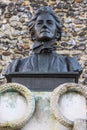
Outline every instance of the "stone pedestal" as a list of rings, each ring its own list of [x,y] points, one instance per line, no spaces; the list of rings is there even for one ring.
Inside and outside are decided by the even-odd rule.
[[[87,130],[87,121],[86,120],[82,120],[81,118],[81,120],[79,119],[75,121],[74,120],[74,125],[73,130]]]
[[[58,122],[53,114],[52,110],[51,112],[50,102],[51,94],[53,93],[49,92],[36,92],[32,93],[35,95],[36,106],[35,107],[35,111],[32,117],[29,121],[25,126],[25,127],[22,128],[22,130],[73,130],[71,129],[73,128],[68,128],[64,126]],[[71,94],[67,94],[62,97],[60,101],[60,107],[61,111],[65,117],[69,118],[68,119],[73,121],[77,119],[78,118],[86,118],[86,101],[84,97],[79,94],[73,93],[69,93]],[[80,130],[76,128],[76,125],[75,123],[74,126],[76,129],[72,129],[75,130]],[[87,129],[80,129],[82,130],[86,130]],[[79,124],[80,126],[80,123]],[[84,124],[83,125],[84,127]]]

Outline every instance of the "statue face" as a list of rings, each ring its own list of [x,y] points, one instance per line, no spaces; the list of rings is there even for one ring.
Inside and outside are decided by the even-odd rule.
[[[55,39],[56,32],[57,28],[56,25],[55,20],[52,15],[51,15],[47,13],[48,14],[44,13],[38,16],[36,21],[35,24],[35,31],[34,29],[35,33],[35,36],[36,40],[41,41],[43,41]]]

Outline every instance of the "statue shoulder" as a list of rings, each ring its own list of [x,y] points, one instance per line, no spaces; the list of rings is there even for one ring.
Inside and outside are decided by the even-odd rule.
[[[68,67],[69,71],[77,72],[81,73],[82,72],[82,68],[80,64],[77,60],[77,59],[73,57],[68,57],[67,55],[66,60]]]
[[[20,59],[15,59],[17,60],[13,60],[9,65],[7,68],[7,69],[5,73],[7,74],[12,72],[16,72],[18,69],[18,67],[20,63]]]

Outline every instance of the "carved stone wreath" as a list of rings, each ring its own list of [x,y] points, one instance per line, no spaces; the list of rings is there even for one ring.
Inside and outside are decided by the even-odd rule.
[[[59,106],[58,102],[61,96],[67,92],[77,92],[82,95],[87,99],[87,87],[80,84],[70,83],[67,83],[63,84],[59,86],[55,89],[54,90],[51,97],[51,102],[50,106],[51,104],[51,109],[54,115],[59,122],[63,125],[67,127],[73,127],[74,123],[74,122],[70,120],[63,116],[64,115],[60,112],[59,107]]]
[[[17,120],[13,122],[9,121],[5,122],[2,123],[0,120],[0,130],[8,130],[12,129],[10,130],[15,129],[19,129],[23,127],[28,121],[31,117],[34,111],[35,107],[35,101],[33,96],[30,90],[28,89],[24,86],[20,84],[16,83],[6,83],[8,84],[3,84],[5,85],[0,86],[0,95],[4,92],[9,92],[10,91],[14,92],[15,91],[21,94],[25,99],[27,103],[27,108],[26,112],[21,119]]]

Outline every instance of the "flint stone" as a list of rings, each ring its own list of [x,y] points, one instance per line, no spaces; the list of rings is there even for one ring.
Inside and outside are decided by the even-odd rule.
[[[0,30],[0,38],[3,38],[5,34],[3,30],[1,28]],[[2,43],[2,40],[1,41]]]
[[[2,23],[5,24],[8,22],[7,19],[3,19]]]
[[[63,5],[61,2],[57,4],[57,8],[60,9],[62,9]]]
[[[74,1],[79,3],[83,1],[84,0],[74,0]]]
[[[85,69],[85,74],[87,74],[87,69]],[[87,67],[87,64],[86,65]]]
[[[84,31],[82,32],[81,33],[80,31],[79,36],[83,36],[87,33]]]
[[[11,29],[11,33],[13,37],[15,37],[19,36],[21,32],[17,30],[13,29]]]
[[[8,5],[6,3],[0,2],[0,8],[4,8]]]
[[[15,45],[17,42],[17,40],[12,40],[9,42],[13,43],[9,45],[10,49],[14,49],[15,47],[14,43]]]
[[[10,3],[8,6],[7,10],[10,12],[14,11],[15,7],[16,8],[14,3]]]
[[[29,46],[29,44],[25,44],[23,45],[22,46],[24,50],[31,48]]]
[[[84,44],[80,44],[77,48],[78,50],[82,50],[82,51],[86,49],[85,45]]]
[[[87,85],[87,77],[83,82],[84,85]]]
[[[16,9],[13,11],[13,15],[17,15],[18,13],[17,9]]]
[[[0,36],[0,40],[2,37],[3,36]]]
[[[67,36],[66,32],[62,32],[62,37],[66,37]]]
[[[2,73],[3,68],[2,70],[0,67],[0,73]]]
[[[18,0],[16,3],[16,5],[20,5],[23,4],[24,0]]]
[[[73,11],[69,11],[68,13],[67,11],[67,16],[69,16],[73,17],[74,16],[74,12]]]
[[[23,58],[23,56],[20,52],[20,55],[19,53],[15,53],[11,56],[11,60],[15,60],[17,58],[21,58],[19,59]]]
[[[67,3],[72,4],[74,1],[75,0],[67,0]]]
[[[78,12],[79,10],[78,6],[77,8],[73,8],[74,11]]]
[[[21,17],[19,20],[22,24],[23,23],[25,22],[25,19]]]
[[[10,25],[8,24],[3,24],[2,29],[2,30],[6,31],[4,30],[10,29]]]
[[[10,22],[17,21],[18,22],[19,21],[19,17],[17,16],[12,16],[9,21]]]
[[[79,39],[77,40],[82,41],[86,41],[86,37],[79,37]]]
[[[15,47],[14,52],[18,54],[22,54],[22,51],[17,48],[16,49]]]
[[[17,9],[18,11],[19,13],[19,11],[22,12],[26,9],[24,8],[26,7],[22,6]]]
[[[70,18],[69,18],[65,20],[65,23],[69,24],[67,23],[72,23],[72,19]]]
[[[16,21],[12,21],[14,22],[10,22],[10,25],[13,27],[15,27],[20,23]]]
[[[9,51],[5,51],[1,53],[3,54],[1,55],[8,56],[12,53]]]
[[[2,55],[2,60],[5,61],[9,61],[10,59],[10,55],[8,56]]]
[[[0,74],[2,71],[3,67],[1,63],[1,60],[0,62]]]
[[[74,29],[76,32],[77,33],[81,31],[81,28],[79,28],[75,27]]]
[[[62,41],[61,46],[66,47],[68,46],[68,43],[64,42],[63,43]]]
[[[18,45],[17,44],[17,49],[20,51],[22,51],[23,47]]]
[[[67,32],[67,36],[68,38],[73,36],[72,35],[71,32],[70,34],[71,29],[68,34]]]
[[[0,8],[0,15],[2,15],[2,10]]]
[[[0,62],[1,64],[2,57],[2,53],[0,53]]]
[[[23,26],[22,23],[14,21],[14,23],[13,21],[10,25],[14,27],[16,29],[20,31],[21,31]]]
[[[3,47],[3,51],[4,49],[5,51],[9,49],[8,48],[10,47],[7,46]]]
[[[84,2],[82,3],[87,4],[87,1],[85,0],[82,1]]]
[[[81,52],[83,51],[79,50],[75,51],[77,50],[71,50],[71,55],[76,56],[77,54],[77,56],[83,53]]]
[[[11,30],[8,30],[11,28],[4,30],[5,35],[9,35],[8,34],[10,35],[11,34]]]
[[[32,13],[31,12],[27,12],[27,17],[28,15],[29,19],[32,17]]]
[[[14,44],[18,43],[16,42],[18,41],[13,39],[9,41],[9,44],[10,48],[14,49],[12,48],[14,48]]]
[[[5,78],[1,73],[0,76],[0,80],[4,79]]]
[[[22,26],[21,28],[19,25],[15,27],[15,29],[21,31],[22,30]],[[21,34],[21,33],[20,32],[20,34]]]
[[[75,19],[75,24],[83,24],[83,20],[77,19],[76,21]]]
[[[20,34],[23,35],[24,35],[26,30],[25,31],[21,31]]]
[[[67,5],[66,3],[63,7],[63,9],[68,9],[69,7],[68,3]]]
[[[86,61],[84,65],[87,66],[87,62]],[[86,71],[87,73],[87,70]]]
[[[72,23],[68,23],[68,28],[69,26],[70,30],[74,29],[74,25]],[[72,35],[72,34],[71,33],[71,35]]]
[[[83,55],[82,57],[81,55],[81,60],[83,61],[87,61],[87,55]]]
[[[87,66],[85,66],[85,70],[87,70]],[[85,63],[84,62],[84,64],[85,64]]]
[[[10,13],[5,13],[4,17],[5,15],[5,18],[11,18],[12,14]]]
[[[69,41],[68,44],[71,45],[76,45],[76,41],[73,39]]]
[[[22,14],[22,18],[26,18],[24,19],[28,18],[27,14],[23,13],[25,14]]]
[[[29,5],[29,1],[27,0],[23,2],[24,7],[25,6],[28,6]]]
[[[86,27],[82,29],[84,30],[82,31],[87,31],[87,27]]]
[[[73,3],[73,7],[76,8],[80,7],[79,6],[79,3]]]
[[[2,61],[2,66],[5,66],[6,68],[6,66],[8,62],[9,61],[4,61],[3,63]]]
[[[87,78],[87,74],[83,74],[83,78]]]

